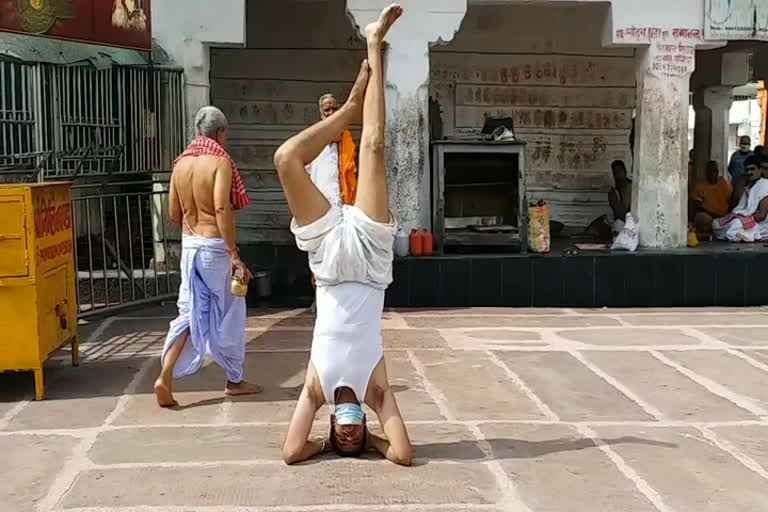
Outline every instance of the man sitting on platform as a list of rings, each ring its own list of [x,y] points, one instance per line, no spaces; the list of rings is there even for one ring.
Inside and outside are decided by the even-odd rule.
[[[718,239],[736,242],[754,242],[768,238],[768,179],[763,178],[757,157],[751,156],[744,161],[745,177],[745,189],[736,207],[726,216],[715,219],[712,224],[715,235]]]
[[[709,160],[706,170],[706,180],[696,183],[692,199],[692,205],[691,218],[694,223],[697,235],[710,235],[712,231],[712,223],[714,219],[722,217],[728,213],[732,191],[731,185],[720,175],[717,162]]]

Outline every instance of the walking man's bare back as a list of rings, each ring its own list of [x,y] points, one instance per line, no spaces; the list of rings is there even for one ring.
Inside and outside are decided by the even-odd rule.
[[[231,187],[231,177],[232,169],[226,158],[207,155],[197,157],[181,159],[175,167],[172,180],[174,186],[171,191],[171,208],[175,205],[180,207],[178,212],[171,211],[172,219],[177,212],[180,221],[183,217],[182,228],[184,233],[209,238],[225,238],[221,232],[217,223],[215,198],[217,184],[223,189],[228,199],[229,190],[223,187],[228,180]]]

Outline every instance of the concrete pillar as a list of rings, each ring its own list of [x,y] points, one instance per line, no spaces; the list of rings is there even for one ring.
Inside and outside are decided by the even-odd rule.
[[[694,131],[694,157],[695,165],[693,177],[694,181],[699,178],[704,176],[707,162],[711,159],[712,123],[712,112],[706,105],[704,99],[704,89],[700,89],[695,92],[694,97],[695,122]]]
[[[651,248],[673,248],[686,246],[687,206],[687,170],[688,154],[687,145],[689,84],[694,65],[692,58],[683,64],[667,64],[668,61],[658,59],[659,51],[656,44],[639,50],[636,59],[637,99],[637,119],[633,181],[632,212],[640,223],[640,246]]]
[[[711,113],[710,134],[711,132],[710,159],[716,161],[720,167],[723,177],[727,171],[729,139],[729,117],[730,109],[733,103],[732,94],[733,88],[724,86],[722,87],[712,87],[708,88],[703,91],[703,99],[704,103]]]
[[[390,207],[398,220],[405,229],[429,226],[431,217],[430,196],[429,123],[429,45],[438,41],[446,43],[452,39],[466,13],[466,0],[399,0],[405,11],[403,16],[392,29],[387,39],[389,47],[385,56],[385,77],[387,112],[387,159],[390,199]],[[383,8],[390,4],[391,0],[348,0],[347,9],[360,30],[376,19]]]

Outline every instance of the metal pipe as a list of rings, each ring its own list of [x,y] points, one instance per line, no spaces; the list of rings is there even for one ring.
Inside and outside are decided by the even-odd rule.
[[[108,269],[106,253],[106,236],[105,213],[103,198],[99,197],[100,219],[100,223],[102,247],[102,252],[104,275],[105,297],[105,302],[108,307],[110,302],[108,275]]]
[[[136,301],[135,287],[133,254],[132,233],[131,226],[132,222],[132,218],[130,212],[130,202],[129,197],[126,196],[126,218],[128,226],[129,259],[131,272],[130,271],[131,293],[132,301]]]
[[[73,222],[72,221],[73,237],[73,249],[75,273],[76,292],[78,307],[78,311],[80,311],[81,299],[79,272],[78,246],[77,227],[76,205],[79,201],[74,199],[71,203],[71,211]]]
[[[91,296],[91,303],[92,309],[95,309],[95,290],[93,272],[93,261],[92,238],[91,222],[90,199],[85,201],[86,205],[86,225],[88,240],[89,277]]]
[[[152,234],[152,246],[153,266],[155,286],[155,295],[160,295],[159,282],[159,276],[157,262],[157,255],[155,239],[155,231],[153,225]],[[150,210],[150,219],[154,219],[154,209],[154,194],[150,194],[149,200]]]
[[[119,305],[112,306],[93,311],[83,312],[78,316],[82,319],[102,315],[113,312],[143,305],[156,303],[176,298],[178,294],[168,294],[163,296],[159,296],[142,299]]]
[[[8,147],[10,147],[10,155],[16,155],[16,137],[15,130],[16,110],[16,64],[12,62],[10,64],[10,78],[11,92],[10,96],[11,98],[10,107],[11,111],[10,130],[10,143]],[[16,164],[16,158],[12,156],[12,163]]]
[[[139,234],[140,238],[141,250],[141,255],[142,269],[141,267],[142,274],[142,278],[144,289],[144,297],[147,298],[147,284],[146,273],[145,252],[144,230],[142,210],[142,205],[141,196],[137,196],[138,206]]]
[[[119,301],[121,305],[124,301],[123,299],[122,278],[122,265],[120,247],[120,240],[118,224],[118,219],[117,196],[113,194],[112,198],[113,202],[113,213],[115,233],[117,266],[118,277]]]
[[[166,218],[163,206],[168,199],[164,193],[160,201],[160,214],[161,230],[163,242],[166,284],[166,290],[169,294],[171,290],[170,275],[169,254],[168,250],[167,237],[165,228],[166,222]]]

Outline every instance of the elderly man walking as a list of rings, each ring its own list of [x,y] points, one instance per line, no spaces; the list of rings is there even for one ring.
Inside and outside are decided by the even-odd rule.
[[[175,163],[169,189],[170,219],[182,227],[181,281],[178,302],[179,316],[171,322],[161,358],[162,369],[154,387],[158,403],[163,408],[177,405],[172,393],[172,379],[191,375],[200,369],[207,354],[225,370],[227,379],[225,393],[229,395],[260,393],[259,387],[244,380],[246,306],[244,297],[232,296],[230,284],[233,272],[239,272],[249,281],[252,275],[240,258],[236,244],[236,234],[233,209],[242,209],[250,202],[235,164],[224,148],[227,142],[228,125],[225,116],[218,108],[208,106],[200,110],[194,119],[195,138]]]

